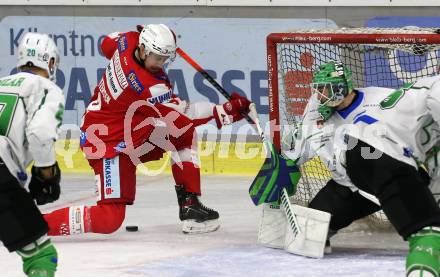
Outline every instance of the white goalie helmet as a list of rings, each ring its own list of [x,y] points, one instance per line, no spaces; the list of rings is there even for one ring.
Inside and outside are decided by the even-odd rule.
[[[18,47],[18,60],[17,67],[23,66],[25,65],[38,67],[47,71],[49,75],[49,79],[55,82],[56,80],[56,71],[58,67],[60,58],[58,49],[55,43],[47,34],[35,33],[26,33],[22,39]],[[52,69],[49,68],[49,64],[52,58],[54,59],[54,65]]]
[[[172,62],[175,60],[176,54],[176,40],[175,35],[172,30],[163,24],[150,24],[146,25],[138,25],[137,28],[140,32],[139,39],[139,45],[144,44],[146,51],[147,56],[150,52],[163,56],[168,56]]]

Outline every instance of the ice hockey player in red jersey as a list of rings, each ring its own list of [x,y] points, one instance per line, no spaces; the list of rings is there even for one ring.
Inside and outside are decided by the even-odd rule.
[[[236,121],[242,119],[241,113],[248,112],[250,100],[234,92],[231,100],[221,105],[205,102],[190,103],[180,99],[173,93],[171,84],[164,70],[164,65],[173,61],[176,55],[176,35],[165,25],[161,24],[137,25],[137,31],[110,34],[103,40],[101,48],[109,63],[102,78],[94,90],[94,94],[83,118],[81,138],[81,148],[94,171],[98,194],[97,205],[66,207],[45,215],[50,228],[49,235],[69,235],[89,232],[106,234],[116,231],[124,221],[126,205],[134,204],[136,180],[135,172],[137,164],[160,159],[166,151],[171,151],[172,169],[179,207],[179,217],[183,224],[183,233],[201,233],[214,231],[219,228],[218,212],[203,205],[197,197],[201,195],[200,184],[200,171],[197,155],[197,141],[195,127],[215,119],[218,128]]]

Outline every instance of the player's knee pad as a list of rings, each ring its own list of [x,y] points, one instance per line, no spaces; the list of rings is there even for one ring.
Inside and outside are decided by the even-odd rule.
[[[440,228],[432,227],[426,227],[408,238],[409,244],[409,252],[406,261],[406,269],[408,277],[417,277],[421,276],[428,277],[438,277],[440,269]]]
[[[29,193],[17,184],[1,184],[9,187],[8,191],[3,189],[0,193],[0,221],[2,225],[0,229],[0,239],[8,250],[12,252],[32,242],[47,233],[48,227],[41,214]]]
[[[125,218],[125,204],[102,204],[96,206],[90,207],[91,227],[91,231],[95,233],[109,234],[114,232],[119,229],[123,222]]]
[[[406,176],[398,177],[385,187],[382,190],[377,196],[384,212],[399,234],[405,239],[410,235],[416,232],[425,226],[440,226],[440,209],[428,187],[418,181],[418,177],[414,176],[404,175]]]

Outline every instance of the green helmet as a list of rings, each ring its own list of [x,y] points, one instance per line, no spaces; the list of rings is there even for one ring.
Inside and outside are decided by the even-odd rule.
[[[333,112],[335,107],[339,105],[354,87],[351,78],[352,73],[346,66],[339,62],[331,61],[320,67],[319,71],[314,73],[311,86],[312,86],[312,92],[318,94],[318,99],[321,103],[321,108],[318,110],[325,110],[325,116],[322,114],[324,120],[327,120]],[[332,112],[329,113],[330,109]]]

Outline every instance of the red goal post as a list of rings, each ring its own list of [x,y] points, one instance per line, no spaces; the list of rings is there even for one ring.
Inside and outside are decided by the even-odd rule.
[[[288,147],[287,143],[283,144],[283,131],[300,120],[304,109],[311,92],[310,84],[313,74],[322,64],[332,60],[339,60],[349,67],[353,73],[352,77],[355,87],[379,86],[383,87],[398,88],[405,83],[414,81],[421,77],[438,74],[440,62],[440,35],[438,29],[428,28],[407,27],[392,29],[368,28],[345,28],[330,30],[297,31],[290,33],[272,33],[267,36],[267,56],[269,99],[269,115],[272,141],[279,150]],[[330,174],[324,165],[317,158],[301,166],[302,178],[297,192],[293,199],[295,203],[306,205],[326,182],[330,178]]]

